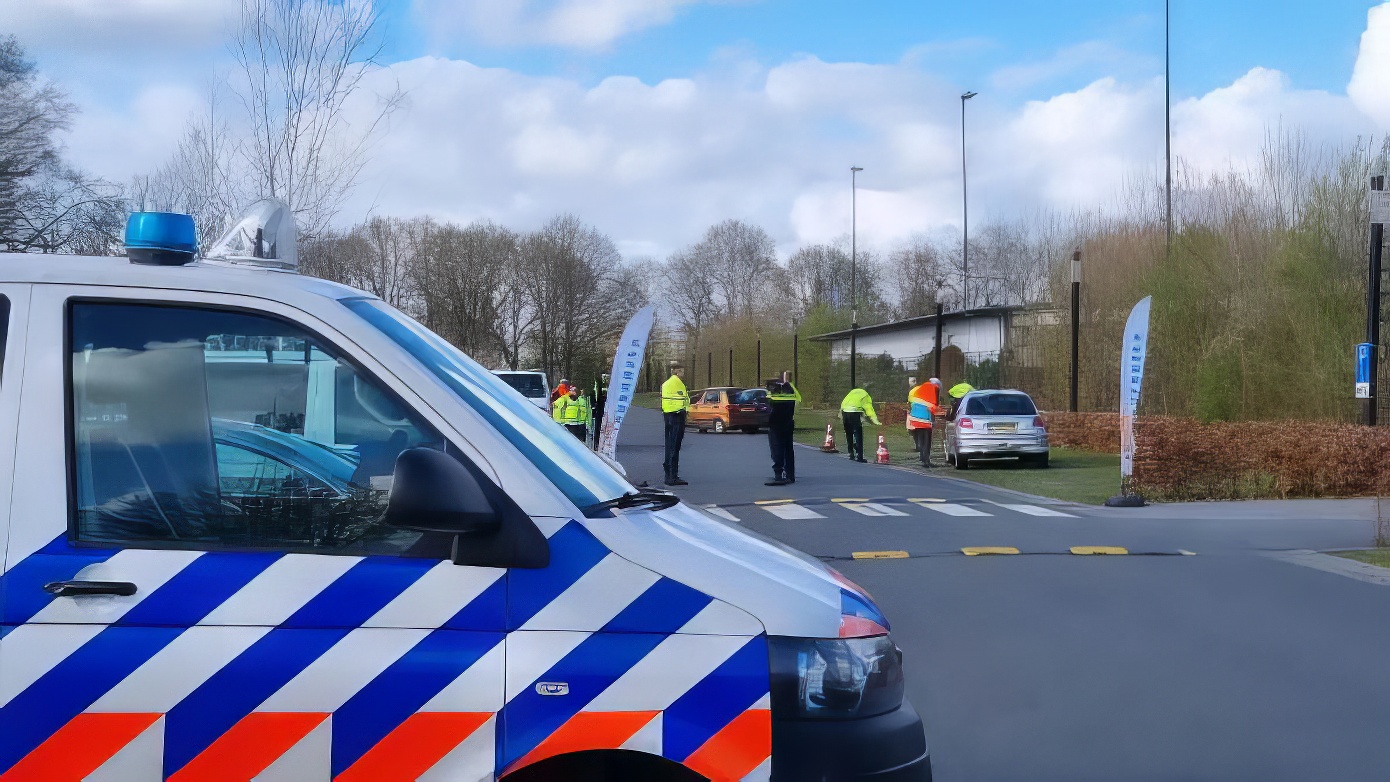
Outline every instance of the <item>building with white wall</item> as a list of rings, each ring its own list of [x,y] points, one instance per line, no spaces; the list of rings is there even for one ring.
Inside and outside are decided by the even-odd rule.
[[[1009,347],[1014,321],[1025,309],[1015,306],[977,308],[943,314],[942,319],[942,337],[943,353],[953,347],[960,351],[970,363],[999,359],[1000,353]],[[913,370],[920,359],[932,354],[935,344],[937,315],[929,315],[870,326],[861,326],[857,331],[857,352],[862,356],[889,355],[906,369]],[[845,330],[816,336],[811,340],[831,343],[832,360],[848,360],[850,353],[850,330]]]

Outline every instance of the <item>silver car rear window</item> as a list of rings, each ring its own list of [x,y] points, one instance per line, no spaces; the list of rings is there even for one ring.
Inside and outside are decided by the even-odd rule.
[[[965,415],[1010,415],[1029,416],[1037,414],[1034,404],[1028,396],[1021,394],[984,394],[974,396],[969,399]]]

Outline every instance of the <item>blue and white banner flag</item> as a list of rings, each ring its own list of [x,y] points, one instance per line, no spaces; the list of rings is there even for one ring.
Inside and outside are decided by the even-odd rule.
[[[610,376],[609,392],[604,412],[603,428],[599,435],[598,453],[616,462],[616,445],[620,428],[633,399],[644,357],[645,350],[654,319],[654,306],[650,305],[638,311],[630,320],[624,330],[617,349]]]
[[[1134,306],[1126,323],[1121,361],[1120,407],[1122,444],[1121,463],[1121,477],[1125,480],[1133,475],[1134,439],[1133,425],[1140,399],[1147,348],[1150,314],[1151,297],[1145,297]]]

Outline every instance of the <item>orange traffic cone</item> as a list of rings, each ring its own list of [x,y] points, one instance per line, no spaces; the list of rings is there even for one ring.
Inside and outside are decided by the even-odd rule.
[[[878,444],[876,454],[876,461],[880,464],[888,464],[890,461],[890,454],[886,447],[884,435],[880,434],[878,437]]]
[[[823,452],[832,453],[838,453],[838,450],[835,444],[833,433],[833,428],[831,424],[827,424],[825,440],[821,449]]]

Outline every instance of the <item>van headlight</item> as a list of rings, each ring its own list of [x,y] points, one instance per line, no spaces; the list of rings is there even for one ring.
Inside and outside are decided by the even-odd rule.
[[[905,688],[901,652],[886,634],[872,637],[827,639],[770,637],[771,695],[773,714],[782,719],[849,719],[869,717],[893,711],[901,706]]]

